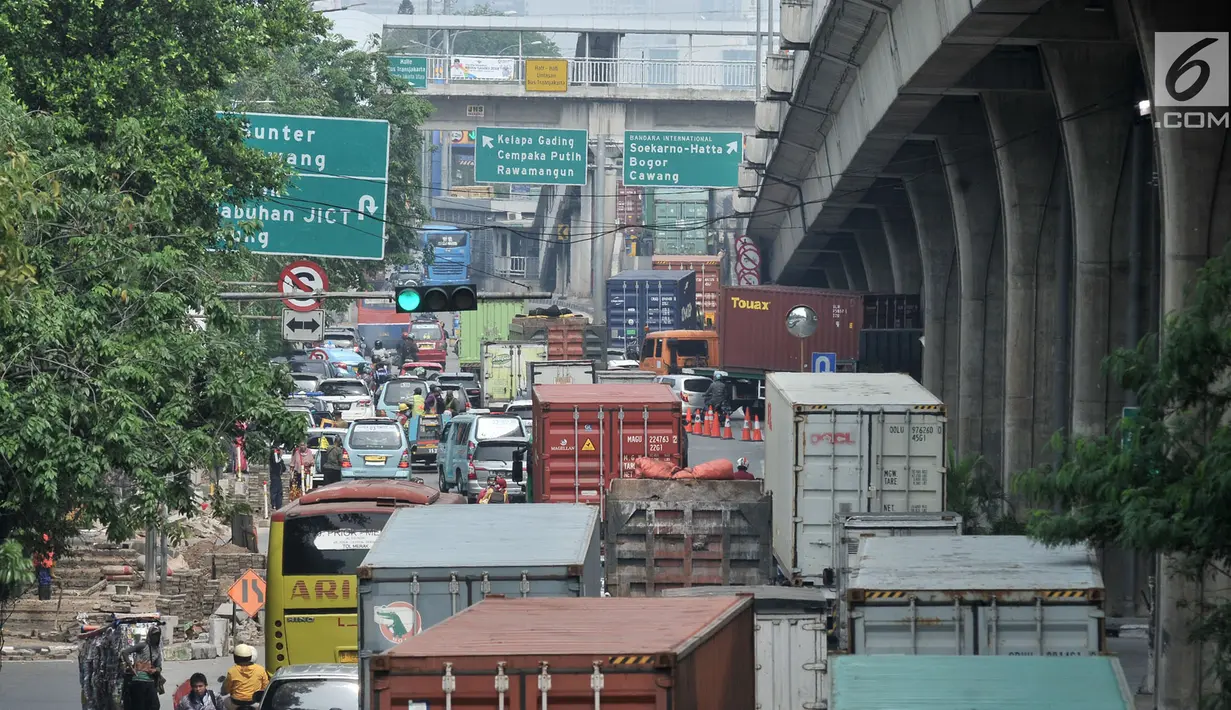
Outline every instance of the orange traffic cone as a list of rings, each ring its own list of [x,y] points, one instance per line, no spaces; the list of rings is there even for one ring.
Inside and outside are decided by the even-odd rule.
[[[752,441],[759,442],[763,441],[763,436],[758,416],[754,415],[754,422],[752,436]]]
[[[746,442],[751,441],[751,433],[746,416],[743,421],[742,428],[741,440]]]
[[[725,421],[722,433],[722,438],[729,440],[733,439],[731,424],[729,416]]]
[[[706,410],[704,415],[701,434],[704,436],[712,436],[711,432],[713,424],[713,412],[712,407]]]
[[[693,409],[686,416],[685,429],[687,433],[692,434],[696,433],[697,429],[697,410]]]
[[[708,435],[714,438],[719,438],[721,435],[721,428],[719,422],[719,416],[716,412],[712,414]]]

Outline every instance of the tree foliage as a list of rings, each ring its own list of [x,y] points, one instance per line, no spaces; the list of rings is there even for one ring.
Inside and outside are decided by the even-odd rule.
[[[0,536],[34,552],[47,532],[54,541],[67,539],[81,526],[101,521],[116,540],[160,519],[160,506],[187,513],[196,511],[189,475],[207,466],[238,419],[252,423],[251,440],[301,437],[302,423],[284,413],[279,400],[291,382],[254,353],[251,332],[232,306],[218,300],[220,275],[240,267],[243,256],[210,252],[222,233],[215,204],[252,197],[282,186],[287,172],[278,160],[244,146],[237,125],[215,118],[220,93],[240,70],[268,61],[268,52],[303,43],[326,29],[323,21],[303,0],[126,0],[31,0],[0,5],[0,262],[0,419]],[[204,314],[205,329],[196,326],[190,313]]]
[[[1231,398],[1231,264],[1225,254],[1206,263],[1189,294],[1189,305],[1167,317],[1160,350],[1157,338],[1148,336],[1136,349],[1118,351],[1105,360],[1104,369],[1123,389],[1137,393],[1139,408],[1136,416],[1124,419],[1110,435],[1077,438],[1069,443],[1070,456],[1057,470],[1043,469],[1026,472],[1017,480],[1018,489],[1042,504],[1029,521],[1029,534],[1049,544],[1085,542],[1146,552],[1177,555],[1191,564],[1188,573],[1197,578],[1210,569],[1228,571],[1231,556],[1231,431],[1226,424]],[[1212,702],[1217,708],[1231,705],[1231,601],[1214,600],[1196,629],[1198,637],[1215,642],[1218,651],[1212,666],[1226,692]]]
[[[1023,529],[1016,516],[1013,504],[1006,495],[999,476],[983,457],[978,455],[959,458],[955,450],[951,449],[949,456],[950,466],[946,474],[946,490],[947,510],[960,514],[963,522],[963,534],[990,534],[1021,535]]]

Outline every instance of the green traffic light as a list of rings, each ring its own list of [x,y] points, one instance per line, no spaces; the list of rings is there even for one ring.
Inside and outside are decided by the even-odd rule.
[[[409,312],[417,310],[420,306],[421,302],[421,296],[416,290],[410,289],[400,291],[397,295],[397,305],[399,309],[405,312]]]

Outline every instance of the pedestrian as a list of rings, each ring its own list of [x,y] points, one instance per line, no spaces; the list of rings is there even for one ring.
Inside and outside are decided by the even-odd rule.
[[[289,498],[293,501],[298,499],[302,494],[307,481],[311,478],[315,462],[315,455],[304,442],[300,442],[291,456],[291,476]]]
[[[53,570],[55,563],[55,553],[50,543],[50,534],[42,534],[42,539],[47,548],[46,552],[35,552],[32,558],[36,576],[39,599],[44,601],[52,599]]]
[[[137,635],[135,644],[120,651],[130,673],[125,710],[159,710],[160,706],[159,695],[163,685],[162,668],[161,630],[156,626],[150,628],[144,639]]]
[[[223,702],[213,691],[208,689],[207,677],[202,673],[193,673],[189,680],[190,692],[176,705],[176,710],[225,710]]]
[[[704,396],[705,403],[707,407],[712,408],[717,419],[720,428],[724,426],[727,416],[728,394],[728,388],[725,382],[719,379],[715,379],[711,383]]]
[[[282,477],[285,467],[282,457],[281,447],[274,446],[272,450],[269,466],[269,474],[268,485],[270,504],[270,508],[273,512],[282,508],[283,496],[283,484]]]
[[[343,457],[343,450],[339,437],[321,438],[329,445],[322,455],[321,468],[324,480],[324,486],[340,482],[342,477]]]
[[[269,684],[269,676],[265,668],[254,662],[255,650],[247,644],[238,644],[233,651],[234,665],[228,670],[222,688],[223,693],[228,696],[228,707],[233,710],[245,706],[252,706],[255,693],[266,689]]]

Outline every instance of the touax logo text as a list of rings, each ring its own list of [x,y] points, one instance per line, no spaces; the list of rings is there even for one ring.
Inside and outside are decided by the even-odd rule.
[[[732,296],[731,298],[733,307],[739,309],[768,311],[771,301],[765,301],[747,300]]]

